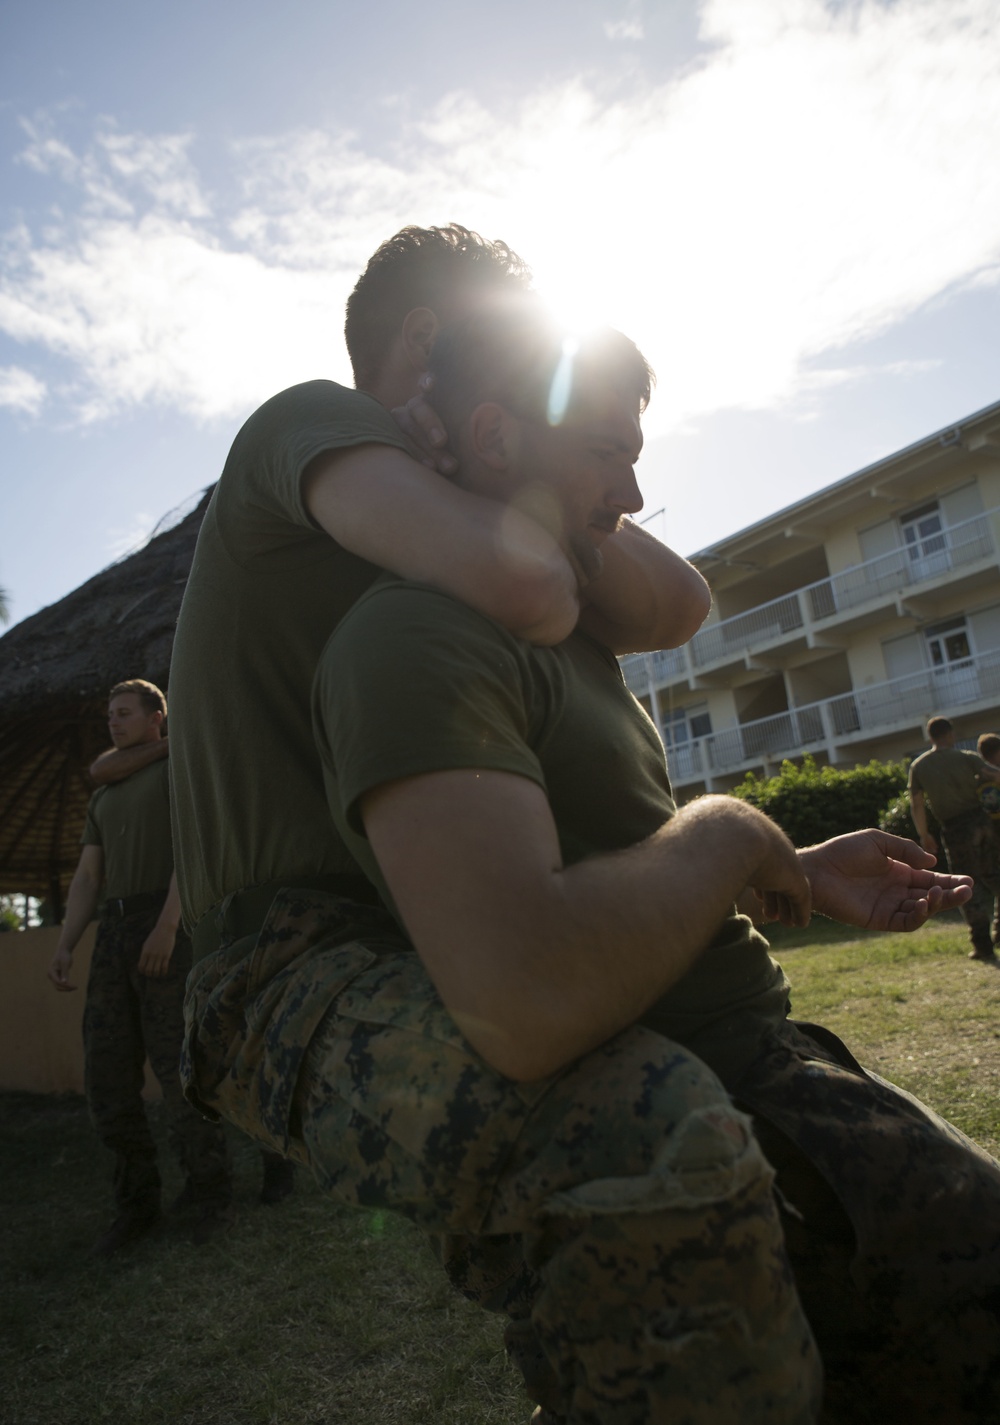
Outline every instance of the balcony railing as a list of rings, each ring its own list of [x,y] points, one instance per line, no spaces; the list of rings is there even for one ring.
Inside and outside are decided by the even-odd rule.
[[[667,763],[676,784],[702,779],[707,774],[732,772],[753,765],[803,753],[820,745],[862,739],[867,735],[878,735],[902,724],[918,724],[939,708],[949,711],[964,704],[986,701],[1000,702],[1000,647],[957,663],[912,674],[707,735],[669,750]]]
[[[646,655],[633,655],[622,660],[623,673],[631,690],[639,696],[649,690],[651,673],[654,687],[693,677],[708,665],[742,657],[744,653],[775,643],[813,623],[916,586],[997,554],[989,517],[1000,512],[995,509],[944,529],[914,546],[904,546],[700,630],[684,648]]]
[[[683,648],[678,648],[628,656],[620,661],[627,686],[637,697],[648,690],[651,677],[655,686],[675,681],[685,676],[687,665]]]

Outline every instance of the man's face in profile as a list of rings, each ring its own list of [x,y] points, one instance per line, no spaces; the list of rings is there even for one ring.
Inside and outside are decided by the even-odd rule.
[[[617,530],[624,516],[641,510],[643,502],[633,470],[642,447],[639,398],[592,381],[576,392],[563,420],[554,426],[543,420],[522,420],[515,474],[520,486],[514,502],[527,508],[549,528],[576,563],[585,581],[596,577],[601,568],[600,545]]]

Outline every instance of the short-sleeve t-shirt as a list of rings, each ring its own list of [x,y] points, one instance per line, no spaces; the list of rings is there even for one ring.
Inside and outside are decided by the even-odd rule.
[[[567,866],[594,854],[624,849],[645,839],[675,814],[663,748],[653,724],[629,692],[611,652],[580,632],[554,648],[535,648],[449,596],[425,586],[386,577],[359,601],[331,638],[319,661],[314,692],[314,721],[333,815],[350,849],[391,907],[392,901],[363,830],[358,805],[366,792],[395,778],[468,767],[510,772],[534,780],[547,794]],[[644,1016],[643,1022],[693,1049],[729,1082],[756,1057],[764,1031],[785,1019],[788,982],[748,920],[734,911],[693,969]]]
[[[256,411],[238,433],[205,516],[179,618],[170,673],[172,795],[177,869],[185,923],[190,927],[231,892],[267,881],[303,882],[358,872],[331,822],[310,723],[310,689],[318,654],[338,620],[380,571],[343,549],[314,523],[303,502],[301,484],[306,466],[324,451],[372,443],[407,447],[390,413],[370,396],[327,381],[312,381],[281,392]]]
[[[914,760],[909,771],[909,788],[924,792],[938,821],[944,823],[954,818],[981,810],[979,777],[986,764],[973,752],[955,748],[934,748]]]
[[[134,773],[123,781],[99,788],[90,799],[81,844],[101,846],[104,860],[104,897],[113,899],[167,890],[173,870],[170,821],[169,778],[167,760],[160,760]]]

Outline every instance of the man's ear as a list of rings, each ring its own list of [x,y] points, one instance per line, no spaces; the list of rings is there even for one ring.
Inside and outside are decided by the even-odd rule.
[[[431,350],[440,330],[440,323],[435,313],[430,309],[422,307],[411,310],[404,319],[401,330],[401,335],[404,351],[414,370],[422,372],[427,370]]]
[[[520,423],[502,406],[495,402],[483,402],[471,412],[468,429],[471,451],[487,468],[500,472],[506,472],[517,459],[520,430]]]

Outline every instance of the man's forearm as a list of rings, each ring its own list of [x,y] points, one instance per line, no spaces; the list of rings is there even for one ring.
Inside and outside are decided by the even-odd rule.
[[[601,546],[603,572],[584,589],[580,626],[618,654],[677,647],[689,640],[700,628],[711,607],[711,593],[704,578],[694,566],[629,520]]]
[[[89,922],[93,919],[98,901],[100,888],[86,875],[78,870],[71,882],[67,896],[66,910],[57,945],[57,951],[72,954]]]
[[[303,495],[310,514],[333,539],[355,554],[398,575],[436,585],[530,641],[545,644],[559,643],[572,632],[579,614],[578,589],[572,567],[549,531],[519,510],[458,487],[390,445],[368,445],[325,453],[314,462],[303,479]]]
[[[622,852],[593,857],[566,869],[560,863],[558,840],[544,793],[533,783],[507,774],[460,772],[410,779],[381,788],[362,804],[366,830],[411,937],[445,1003],[473,1045],[501,1072],[521,1080],[549,1075],[629,1025],[686,972],[711,941],[739,892],[750,882],[786,897],[786,913],[799,924],[808,920],[808,887],[792,848],[776,826],[746,804],[729,797],[708,797],[690,806],[646,842]]]
[[[109,749],[98,756],[90,766],[89,775],[97,785],[107,785],[121,781],[157,761],[168,756],[168,737],[163,737],[158,740],[122,749]]]
[[[922,840],[930,835],[929,833],[924,793],[920,789],[913,788],[910,792],[910,805],[911,817],[919,836]]]

